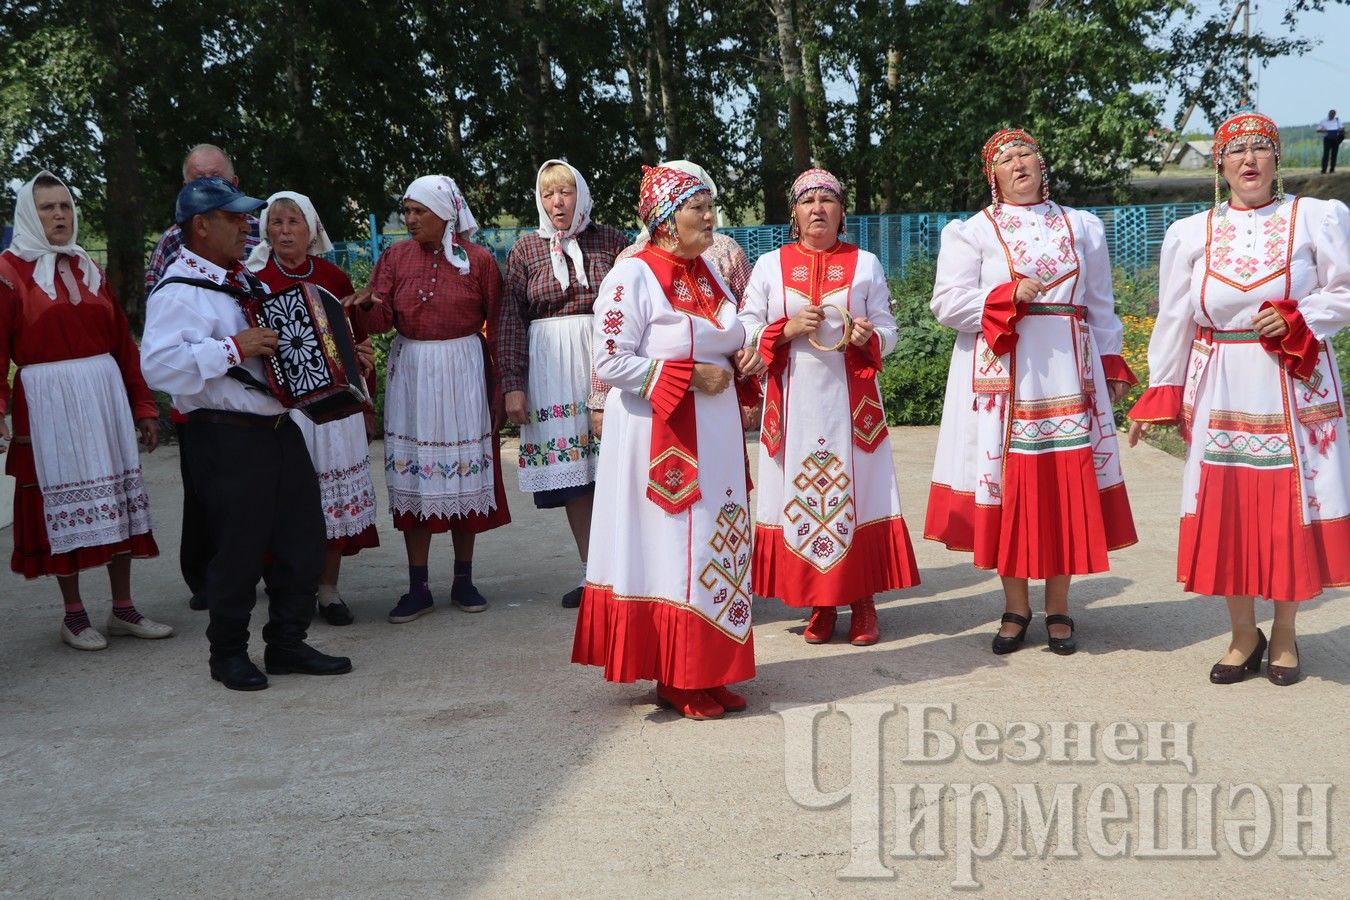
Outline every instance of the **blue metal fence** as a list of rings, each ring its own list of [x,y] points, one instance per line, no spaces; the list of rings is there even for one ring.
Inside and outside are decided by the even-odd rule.
[[[891,275],[903,275],[915,259],[937,257],[942,228],[951,221],[970,217],[974,212],[933,212],[849,217],[846,223],[849,240],[878,256],[885,271]],[[1157,265],[1164,234],[1172,223],[1209,207],[1205,202],[1084,208],[1102,219],[1112,263],[1133,272]],[[787,225],[729,227],[721,230],[743,246],[752,263],[762,255],[787,242]],[[345,268],[372,264],[380,252],[399,240],[406,239],[406,233],[382,233],[377,240],[337,242],[330,258]],[[475,240],[489,249],[503,265],[512,245],[523,234],[534,232],[535,228],[483,228],[475,236]]]

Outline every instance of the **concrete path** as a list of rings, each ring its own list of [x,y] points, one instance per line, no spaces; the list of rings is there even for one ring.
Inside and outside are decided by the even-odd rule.
[[[1283,690],[1258,677],[1228,688],[1208,685],[1206,672],[1228,643],[1223,604],[1183,594],[1174,581],[1180,463],[1148,446],[1124,453],[1141,544],[1114,555],[1111,572],[1078,581],[1072,597],[1082,651],[1065,659],[1048,653],[1039,620],[1020,653],[995,658],[987,646],[1002,606],[997,578],[920,536],[936,428],[895,430],[896,462],[924,585],[882,598],[880,645],[804,645],[801,617],[771,600],[755,604],[758,677],[745,685],[751,709],[718,722],[689,722],[655,706],[651,684],[615,685],[568,661],[575,616],[555,599],[576,581],[575,553],[561,512],[536,512],[508,474],[514,525],[481,537],[475,570],[492,609],[474,617],[448,607],[449,540],[434,545],[433,587],[444,608],[408,626],[383,621],[406,580],[400,536],[382,520],[383,547],[348,562],[342,587],[359,621],[344,630],[314,625],[315,644],[354,657],[356,672],[339,678],[277,677],[262,694],[230,693],[207,678],[204,614],[189,612],[177,569],[179,498],[175,447],[145,459],[163,557],[134,566],[140,608],[180,630],[170,641],[113,640],[109,650],[82,654],[59,645],[56,584],[0,574],[0,894],[28,897],[353,896],[941,896],[977,881],[989,896],[1346,896],[1349,758],[1350,603],[1340,590],[1304,605],[1299,620],[1306,681]],[[909,735],[921,704],[951,704],[951,720],[930,712],[929,723],[956,744],[952,760],[922,763]],[[1128,739],[1160,722],[1187,722],[1192,764],[1144,761],[1178,754]],[[1036,852],[1022,792],[1049,808],[1057,784],[1069,793],[1043,855]],[[1291,822],[1280,785],[1334,784],[1302,794],[1307,824],[1280,857]],[[1262,828],[1241,827],[1264,807],[1272,814],[1264,851],[1244,860],[1230,846]],[[837,703],[844,711],[820,717],[814,741],[803,727],[811,714],[770,706]],[[97,572],[85,584],[96,622],[107,616],[107,581]],[[912,841],[927,857],[908,852],[902,819],[928,811]],[[1078,747],[1058,740],[1076,727],[1091,722],[1092,735]],[[1205,846],[1212,836],[1213,858],[1185,858],[1183,847]],[[1309,857],[1329,822],[1328,857]],[[1166,803],[1184,791],[1185,818]],[[930,756],[949,739],[928,738]]]

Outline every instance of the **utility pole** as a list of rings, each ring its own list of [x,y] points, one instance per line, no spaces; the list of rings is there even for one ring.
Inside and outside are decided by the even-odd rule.
[[[1159,161],[1159,168],[1165,165],[1170,158],[1180,140],[1180,135],[1184,132],[1185,126],[1196,108],[1199,85],[1203,85],[1216,66],[1218,59],[1218,50],[1209,60],[1197,86],[1197,90],[1192,92],[1190,101],[1177,127],[1175,138],[1168,145]],[[1224,32],[1224,36],[1231,35],[1240,12],[1247,11],[1245,26],[1249,38],[1249,19],[1250,15],[1249,0],[1240,0],[1230,17]],[[1244,76],[1243,106],[1249,104],[1248,90],[1249,74]],[[1249,39],[1244,48],[1244,67],[1248,67],[1249,45]]]
[[[1244,84],[1241,104],[1244,108],[1252,106],[1250,90],[1251,81],[1250,68],[1250,15],[1251,7],[1250,0],[1242,0],[1241,5],[1244,11]]]

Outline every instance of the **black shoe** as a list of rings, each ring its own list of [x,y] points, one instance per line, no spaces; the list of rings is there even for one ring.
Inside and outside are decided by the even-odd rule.
[[[1073,634],[1074,622],[1069,616],[1060,614],[1054,614],[1045,616],[1045,621],[1047,628],[1047,634],[1050,625],[1058,624],[1067,625],[1070,629],[1070,635],[1065,638],[1058,638],[1048,635],[1048,646],[1050,650],[1059,655],[1070,655],[1076,652],[1076,641]]]
[[[245,652],[219,657],[212,656],[209,663],[211,677],[229,689],[239,691],[256,691],[268,688],[268,679],[250,659]]]
[[[1267,675],[1270,682],[1278,686],[1289,686],[1298,682],[1301,677],[1301,659],[1291,667],[1276,665],[1267,660]],[[1295,641],[1294,651],[1297,658],[1298,649]],[[1258,669],[1260,660],[1258,655],[1257,661]]]
[[[466,612],[477,613],[484,611],[488,608],[488,601],[471,582],[458,582],[452,586],[451,597],[451,603]]]
[[[353,614],[343,601],[339,599],[327,605],[318,604],[318,614],[331,626],[344,626],[352,624],[354,620]]]
[[[271,646],[266,647],[264,655],[265,668],[268,674],[276,675],[293,674],[324,675],[344,674],[353,671],[350,658],[327,655],[304,643],[300,643],[294,647],[282,648]]]
[[[1024,641],[1027,629],[1030,623],[1030,618],[1016,613],[1007,612],[1001,617],[1001,622],[1010,622],[1020,626],[1020,631],[1013,636],[1004,636],[997,633],[993,639],[992,649],[995,654],[1002,655],[1010,653],[1018,649]]]
[[[581,603],[584,589],[581,585],[563,595],[561,602],[561,607],[571,609],[578,608]]]
[[[1267,641],[1263,632],[1258,628],[1258,641],[1254,652],[1242,663],[1236,665],[1217,663],[1212,666],[1209,677],[1210,681],[1215,684],[1229,684],[1241,682],[1248,672],[1259,672],[1262,659],[1267,646]]]
[[[201,593],[194,593],[188,602],[189,609],[196,611],[205,611],[208,607],[206,599]]]

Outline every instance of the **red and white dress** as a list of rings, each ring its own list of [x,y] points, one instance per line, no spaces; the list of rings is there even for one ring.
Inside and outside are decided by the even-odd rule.
[[[687,261],[650,246],[636,256],[615,265],[601,285],[595,308],[594,353],[596,375],[610,385],[590,537],[586,585],[576,627],[572,661],[604,667],[606,680],[624,682],[650,678],[676,689],[705,689],[754,677],[750,574],[751,558],[745,447],[736,390],[728,389],[715,396],[688,390],[695,362],[728,366],[745,339],[728,287],[703,259]]]
[[[777,597],[789,606],[845,605],[881,592],[916,585],[920,580],[901,506],[887,427],[877,381],[883,357],[894,349],[898,335],[884,273],[876,256],[840,241],[827,251],[813,251],[792,243],[759,258],[747,287],[741,318],[749,339],[768,364],[759,456],[753,587],[757,595]],[[867,317],[876,330],[867,344],[840,352],[818,350],[804,337],[775,347],[789,319],[807,305],[840,307],[854,317]],[[816,341],[828,347],[842,337],[842,317],[829,309]]]
[[[1136,534],[1120,466],[1118,442],[1107,379],[1135,383],[1121,355],[1122,325],[1115,313],[1110,265],[1101,221],[1093,215],[1048,202],[1023,207],[1004,202],[997,216],[991,206],[966,221],[944,227],[931,307],[939,322],[958,331],[951,360],[924,534],[954,550],[974,551],[974,564],[1008,577],[1040,579],[1105,571],[1109,566],[1107,552],[1136,543]],[[1030,276],[1048,287],[1035,303],[1013,304],[1016,282]]]
[[[57,260],[54,300],[33,281],[34,263],[7,252],[0,255],[0,372],[7,373],[12,360],[18,367],[12,394],[5,378],[0,378],[0,414],[11,411],[14,439],[6,455],[6,473],[15,478],[12,570],[30,579],[43,575],[74,575],[81,570],[106,564],[118,553],[144,558],[157,556],[133,419],[158,418],[158,407],[141,374],[138,349],[131,336],[125,314],[104,279],[97,294],[85,287],[77,258],[62,256]]]
[[[328,550],[351,556],[365,549],[380,546],[376,524],[377,507],[371,472],[364,413],[356,413],[338,421],[317,425],[300,411],[291,413],[304,438],[318,477],[325,521]],[[273,257],[255,274],[272,291],[278,291],[304,280],[325,289],[340,300],[354,292],[350,280],[342,269],[325,259],[310,255],[301,273],[284,272]],[[355,342],[363,341],[368,336],[363,329],[353,328]],[[374,376],[367,379],[368,390],[374,396]]]
[[[1350,584],[1350,443],[1347,438],[1342,387],[1329,338],[1350,323],[1350,213],[1342,202],[1293,197],[1252,210],[1224,205],[1173,224],[1162,248],[1158,318],[1149,345],[1150,386],[1129,414],[1136,421],[1180,424],[1189,444],[1183,479],[1178,578],[1189,592],[1227,596],[1253,595],[1276,601],[1298,601],[1319,595],[1323,587]],[[1290,328],[1282,338],[1262,338],[1251,330],[1253,316],[1266,306],[1278,309]]]

